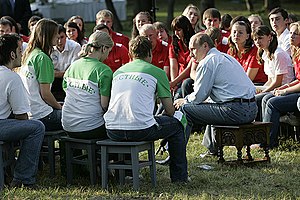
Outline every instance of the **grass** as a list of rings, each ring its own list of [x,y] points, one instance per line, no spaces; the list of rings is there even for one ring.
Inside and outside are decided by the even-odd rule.
[[[115,183],[110,185],[108,190],[102,190],[100,184],[93,187],[89,185],[88,175],[76,178],[72,186],[66,184],[66,179],[60,175],[56,175],[53,179],[49,178],[49,171],[47,167],[44,172],[39,172],[38,179],[38,183],[42,188],[38,190],[28,190],[24,188],[18,189],[11,189],[5,188],[2,194],[2,199],[300,199],[300,192],[299,188],[300,176],[300,172],[299,168],[300,162],[300,144],[296,143],[292,140],[281,141],[281,145],[279,149],[270,152],[271,164],[262,164],[251,167],[239,166],[230,166],[222,165],[217,163],[217,158],[211,157],[199,158],[199,154],[205,151],[205,147],[201,146],[202,134],[195,133],[191,136],[187,150],[189,177],[190,175],[192,181],[186,185],[178,185],[170,183],[168,167],[157,165],[157,187],[152,189],[148,169],[142,169],[141,172],[144,178],[141,181],[140,191],[136,192],[132,190],[132,185],[128,184],[121,186]],[[224,150],[225,160],[236,159],[236,150],[227,146]],[[252,154],[256,158],[263,157],[264,153],[260,150],[254,149]],[[212,166],[213,170],[203,170],[198,167],[204,164]]]
[[[300,192],[299,188],[300,178],[300,145],[292,140],[281,141],[281,146],[277,149],[270,152],[271,164],[263,164],[252,167],[232,167],[218,164],[216,157],[211,157],[199,158],[199,154],[204,152],[205,148],[201,144],[202,138],[202,134],[192,134],[187,149],[188,166],[189,174],[192,181],[187,185],[176,185],[170,183],[168,167],[157,165],[157,187],[152,189],[151,185],[148,170],[142,170],[141,172],[144,178],[141,182],[140,191],[138,192],[133,191],[131,185],[120,186],[116,184],[111,185],[109,190],[102,190],[100,184],[94,187],[90,186],[88,176],[78,177],[71,186],[66,184],[66,179],[58,174],[53,178],[49,178],[49,169],[47,168],[43,171],[38,173],[38,183],[42,188],[38,190],[28,190],[24,188],[18,189],[11,189],[5,188],[0,194],[0,198],[5,199],[95,199],[300,199]],[[232,3],[232,1],[226,1],[216,0],[216,7],[222,12],[220,14],[229,13],[233,16],[242,15],[246,16],[250,15],[244,4]],[[124,33],[130,35],[131,24],[133,5],[133,0],[128,0],[127,10],[128,14],[128,20],[122,23],[124,27]],[[188,3],[193,3],[198,6],[200,1],[193,0],[189,1],[176,1],[174,16],[179,15]],[[158,20],[165,22],[167,18],[165,1],[157,1],[159,9],[157,16]],[[300,6],[295,4],[283,3],[283,7],[289,11],[300,16]],[[225,160],[236,158],[236,152],[234,148],[224,148]],[[252,153],[255,158],[263,156],[263,152],[254,148]],[[212,166],[213,170],[203,170],[197,167],[204,164]],[[261,10],[263,5],[260,1],[256,0],[254,6],[256,10]],[[94,24],[87,24],[87,33],[90,33]],[[266,24],[268,24],[266,13],[261,12]],[[164,154],[161,158],[165,158]]]

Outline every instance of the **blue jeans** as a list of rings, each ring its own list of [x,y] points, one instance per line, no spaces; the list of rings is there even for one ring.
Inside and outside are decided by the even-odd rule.
[[[184,98],[188,95],[192,93],[194,91],[193,88],[194,80],[190,78],[185,79],[182,83],[181,87],[182,93],[182,97]]]
[[[280,124],[279,120],[281,115],[285,114],[288,112],[296,112],[298,111],[297,107],[297,103],[299,96],[300,98],[300,93],[294,93],[288,94],[285,96],[274,96],[272,93],[265,95],[262,100],[262,113],[263,121],[266,122],[272,122],[270,134],[270,148],[274,148],[274,147],[278,146],[278,135]]]
[[[260,93],[256,95],[255,96],[256,101],[258,109],[258,112],[255,120],[258,121],[263,121],[263,120],[262,114],[263,116],[262,112],[263,113],[262,109],[263,111],[262,104],[262,99],[263,99],[265,95],[270,94],[272,93],[269,92],[263,92],[265,93]]]
[[[45,127],[40,121],[36,120],[26,120],[6,119],[2,119],[0,122],[0,140],[5,141],[21,141],[20,152],[16,164],[14,174],[14,181],[20,181],[24,184],[34,184],[36,180],[35,179],[36,174],[38,165],[41,146],[45,131]]]
[[[172,117],[166,116],[156,116],[155,119],[158,125],[154,125],[149,128],[141,130],[107,130],[108,136],[110,139],[118,141],[152,141],[166,138],[168,142],[169,148],[168,147],[170,158],[170,166],[169,164],[170,172],[170,177],[172,182],[176,182],[187,181],[188,174],[187,171],[186,145],[186,140],[182,125],[178,120]]]
[[[200,103],[196,104],[192,103],[185,104],[181,107],[181,111],[186,115],[188,123],[186,130],[187,135],[189,138],[193,124],[206,125],[231,125],[244,124],[252,122],[255,118],[257,113],[257,107],[255,102],[246,103],[248,102],[241,103],[239,102],[229,102],[221,104],[215,103]],[[204,136],[202,144],[208,148],[212,152],[216,152],[216,144],[215,140],[214,131],[212,131],[210,126],[207,126]]]
[[[48,131],[60,130],[64,129],[62,127],[61,118],[62,114],[62,110],[59,110],[53,109],[53,113],[52,111],[50,114],[43,118],[39,119],[45,126],[47,132]]]

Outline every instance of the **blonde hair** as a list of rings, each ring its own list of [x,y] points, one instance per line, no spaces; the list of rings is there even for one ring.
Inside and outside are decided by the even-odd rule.
[[[104,10],[100,10],[96,15],[96,20],[98,20],[105,17],[108,17],[112,19],[113,22],[114,18],[114,17],[112,12],[106,9],[102,9]]]
[[[297,59],[300,60],[300,47],[298,46],[291,45],[291,53],[293,61],[295,62]],[[292,26],[296,26],[297,28],[297,34],[300,34],[300,21],[295,22],[290,24],[290,30]]]
[[[195,32],[196,33],[200,31],[201,31],[201,16],[200,11],[198,7],[192,4],[189,4],[184,10],[182,13],[182,15],[186,16],[187,18],[188,16],[189,10],[191,9],[195,9],[198,15],[198,19],[196,23],[194,28]]]
[[[30,36],[29,42],[27,47],[23,55],[22,60],[22,64],[25,64],[26,61],[31,52],[36,48],[37,48],[41,49],[44,53],[50,57],[50,55],[53,49],[52,41],[55,35],[58,34],[58,25],[55,21],[48,19],[40,19],[36,24],[33,32]]]
[[[106,47],[111,48],[113,47],[114,43],[111,38],[107,33],[102,31],[97,30],[91,35],[90,35],[88,43],[82,46],[82,48],[80,52],[80,56],[84,57],[93,52],[96,51],[102,47]]]

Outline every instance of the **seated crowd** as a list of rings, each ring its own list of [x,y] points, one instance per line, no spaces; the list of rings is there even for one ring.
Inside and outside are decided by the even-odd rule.
[[[154,22],[148,12],[140,12],[134,17],[131,39],[124,35],[113,30],[114,15],[108,10],[102,10],[97,13],[93,32],[89,37],[85,37],[84,19],[79,16],[72,16],[63,26],[52,20],[34,16],[28,21],[29,37],[20,37],[19,30],[14,19],[4,17],[0,18],[0,79],[2,91],[0,95],[0,141],[23,141],[11,185],[17,187],[34,185],[41,145],[45,131],[64,129],[68,136],[83,139],[103,139],[108,138],[118,141],[138,141],[164,139],[168,142],[170,178],[172,182],[188,182],[186,151],[189,137],[195,125],[206,126],[202,143],[208,150],[208,154],[216,154],[217,150],[214,130],[212,125],[236,125],[250,123],[254,121],[272,122],[270,134],[270,149],[278,147],[279,117],[289,112],[298,112],[300,107],[300,21],[290,23],[287,11],[281,8],[274,8],[268,15],[271,27],[266,26],[259,15],[231,17],[228,13],[223,15],[215,8],[210,8],[205,11],[201,23],[199,9],[190,3],[184,10],[182,15],[175,17],[171,24],[172,35],[162,22]],[[178,116],[186,118],[187,124],[182,123]]]

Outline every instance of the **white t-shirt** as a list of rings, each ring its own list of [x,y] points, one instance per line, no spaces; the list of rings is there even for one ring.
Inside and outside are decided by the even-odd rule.
[[[102,63],[98,60],[94,58],[84,57],[74,62],[66,71],[64,75],[63,84],[63,88],[66,92],[66,96],[64,105],[62,109],[62,125],[64,129],[69,132],[79,132],[92,130],[97,128],[103,125],[104,121],[103,117],[104,111],[101,106],[101,96],[109,97],[111,89],[112,72],[110,68],[106,65]]]
[[[78,53],[80,52],[81,48],[80,44],[72,40],[67,39],[66,42],[64,50],[61,52],[58,50],[56,46],[54,46],[54,50],[53,51],[51,54],[52,61],[54,65],[54,69],[58,71],[65,71],[73,62],[79,58]]]
[[[290,34],[288,29],[286,28],[278,38],[278,46],[280,47],[290,55],[291,55],[290,42]]]
[[[0,66],[0,115],[0,119],[7,119],[11,113],[16,114],[22,114],[26,113],[30,111],[29,103],[25,92],[25,89],[22,82],[20,78],[16,73],[11,71],[11,70],[4,66]]]
[[[283,85],[289,83],[295,79],[293,70],[292,65],[292,61],[290,57],[287,52],[283,51],[279,46],[274,53],[274,58],[271,60],[269,59],[267,54],[266,53],[266,52],[263,53],[262,58],[264,61],[264,71],[267,76],[272,79],[275,78],[276,75],[280,75],[283,74],[282,86]]]
[[[53,64],[50,58],[43,52],[40,49],[36,48],[30,54],[26,61],[25,65],[21,66],[19,73],[20,76],[27,92],[31,110],[28,116],[32,119],[40,119],[45,117],[50,114],[54,109],[44,101],[40,93],[40,84],[52,84],[54,77],[54,69]]]
[[[156,124],[153,112],[155,104],[156,94],[160,98],[171,98],[169,82],[165,72],[161,69],[145,61],[138,59],[124,65],[115,72],[113,76],[111,96],[108,111],[104,114],[105,124],[107,129],[116,130],[139,130],[148,128]]]

